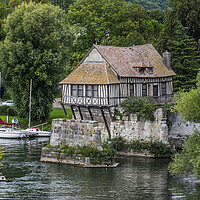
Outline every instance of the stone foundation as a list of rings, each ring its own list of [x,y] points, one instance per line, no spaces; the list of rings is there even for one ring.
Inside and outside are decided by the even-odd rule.
[[[58,119],[54,119],[52,123],[52,135],[50,139],[50,145],[53,146],[59,145],[62,146],[66,145],[73,146],[85,146],[89,145],[93,146],[97,146],[101,145],[101,130],[98,126],[98,122],[94,121],[80,120],[70,120]]]
[[[92,164],[90,157],[85,157],[81,155],[77,155],[75,154],[71,156],[65,156],[64,153],[58,151],[58,152],[51,151],[53,150],[47,147],[44,147],[42,150],[41,158],[40,161],[43,162],[50,162],[57,163],[68,164],[82,167],[93,168],[99,168],[97,167],[106,168],[110,168],[117,167],[118,165],[118,163],[111,163],[111,162],[99,164]]]

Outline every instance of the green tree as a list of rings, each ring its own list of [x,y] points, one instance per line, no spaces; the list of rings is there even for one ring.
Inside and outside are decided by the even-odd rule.
[[[200,72],[197,77],[197,87],[196,89],[192,89],[188,92],[181,92],[176,95],[175,96],[175,102],[177,102],[177,103],[174,107],[174,108],[180,115],[184,120],[193,122],[198,123],[200,123]]]
[[[74,3],[76,0],[49,0],[49,3],[50,1],[53,5],[60,6],[60,8],[66,11],[67,12],[70,5]]]
[[[177,92],[180,88],[188,90],[193,87],[195,87],[197,73],[200,66],[200,60],[199,53],[195,39],[191,36],[188,36],[188,28],[183,26],[180,21],[177,17],[172,9],[167,9],[164,14],[164,26],[157,41],[157,46],[160,52],[167,50],[171,52],[172,63],[171,64],[172,69],[176,72],[176,76],[174,82],[174,88]]]
[[[189,137],[186,141],[186,143],[183,148],[183,151],[179,154],[177,154],[174,159],[173,157],[173,162],[170,163],[168,167],[170,173],[173,174],[187,174],[191,173],[197,176],[200,176],[200,153],[199,155],[200,149],[200,132],[196,130],[195,130],[193,134],[189,136]],[[200,123],[200,72],[197,77],[197,89],[192,89],[188,92],[183,92],[176,96],[175,95],[175,100],[178,104],[174,106],[174,108],[180,115],[184,120],[192,122]]]
[[[189,34],[195,38],[197,41],[200,37],[200,22],[199,24],[200,18],[200,0],[170,0],[170,4],[172,5],[174,12],[177,17],[181,22],[184,27],[188,27],[189,29]]]
[[[71,61],[71,66],[76,66],[77,63],[94,44],[110,45],[123,46],[130,46],[140,44],[150,43],[155,42],[158,36],[161,29],[162,29],[162,25],[156,20],[151,19],[148,15],[148,13],[142,6],[129,3],[123,2],[123,0],[80,0],[70,5],[69,10],[67,16],[71,25],[73,25],[76,33],[76,42],[75,42],[73,59]]]
[[[175,91],[179,90],[180,88],[183,89],[188,90],[195,86],[196,84],[196,79],[198,71],[200,67],[200,60],[199,53],[196,48],[196,43],[194,39],[190,36],[186,35],[187,30],[179,23],[180,25],[175,30],[173,35],[173,39],[169,39],[167,44],[167,48],[165,48],[171,52],[172,60],[171,65],[176,74],[174,81],[174,87]]]
[[[169,7],[168,0],[125,0],[126,2],[130,2],[134,4],[138,4],[142,5],[145,9],[153,10],[151,9],[158,9],[163,10]]]
[[[53,5],[41,4],[36,4],[31,2],[28,4],[24,3],[15,10],[12,14],[7,17],[4,28],[6,35],[5,39],[0,46],[0,57],[3,79],[15,104],[18,115],[22,117],[28,117],[29,93],[29,84],[31,79],[33,80],[32,95],[32,108],[31,119],[40,121],[47,119],[51,110],[53,101],[54,100],[59,81],[63,78],[65,72],[67,60],[69,59],[70,51],[70,47],[72,46],[73,38],[71,31],[67,24],[65,12]]]
[[[0,41],[2,41],[4,39],[5,35],[2,29],[2,27],[3,21],[7,14],[8,13],[7,8],[6,2],[4,0],[0,0]]]
[[[169,171],[172,175],[181,174],[179,175],[184,175],[193,174],[199,177],[200,175],[200,136],[200,132],[196,131],[195,130],[193,134],[189,136],[183,149],[182,153],[178,154],[177,153],[174,159],[173,157],[173,162],[170,163],[168,167]]]

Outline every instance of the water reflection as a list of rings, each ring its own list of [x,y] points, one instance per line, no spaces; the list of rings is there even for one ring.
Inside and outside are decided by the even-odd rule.
[[[52,199],[56,200],[81,199],[103,200],[114,199],[153,199],[157,200],[180,199],[200,199],[200,184],[192,182],[192,185],[190,180],[186,181],[177,180],[170,178],[167,171],[168,159],[156,159],[134,158],[121,158],[117,160],[120,164],[119,167],[112,169],[97,169],[81,168],[62,164],[44,163],[39,162],[40,156],[41,148],[49,142],[49,138],[35,138],[37,139],[13,140],[0,139],[0,145],[5,146],[5,151],[2,172],[7,178],[14,178],[14,181],[9,183],[4,182],[0,183],[0,199],[32,199],[43,200]]]

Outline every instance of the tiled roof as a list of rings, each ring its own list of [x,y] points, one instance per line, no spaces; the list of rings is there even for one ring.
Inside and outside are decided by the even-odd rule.
[[[86,62],[82,63],[73,71],[61,82],[59,83],[62,84],[113,84],[120,83],[116,76],[110,68],[107,63],[89,63]]]
[[[150,44],[145,44],[147,45],[143,45],[128,47],[118,47],[108,46],[94,45],[94,46],[107,61],[116,72],[117,72],[120,77],[162,77],[171,76],[175,75],[175,74],[172,69],[168,69],[163,62],[162,58],[155,48]],[[136,69],[139,67],[153,67],[153,74],[144,73],[142,76]]]

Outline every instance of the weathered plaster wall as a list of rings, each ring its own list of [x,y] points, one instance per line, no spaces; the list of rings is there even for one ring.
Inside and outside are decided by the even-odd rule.
[[[54,119],[52,123],[52,135],[50,139],[50,145],[54,146],[57,145],[66,145],[75,146],[79,145],[80,146],[87,145],[91,145],[98,146],[101,142],[101,131],[99,127],[98,126],[98,122],[94,121],[78,120],[70,120],[58,119]]]

